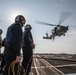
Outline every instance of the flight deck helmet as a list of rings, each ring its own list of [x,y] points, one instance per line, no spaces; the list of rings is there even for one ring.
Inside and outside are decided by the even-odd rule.
[[[32,28],[30,24],[27,24],[25,27],[25,31],[26,29],[31,30]]]
[[[15,22],[15,23],[18,22],[22,24],[25,24],[26,21],[23,15],[18,15],[17,17],[16,15]]]

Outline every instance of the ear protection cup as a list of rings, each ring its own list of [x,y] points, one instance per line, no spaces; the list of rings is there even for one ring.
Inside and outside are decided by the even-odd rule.
[[[17,16],[15,19],[15,21],[19,21],[19,17],[21,16]]]

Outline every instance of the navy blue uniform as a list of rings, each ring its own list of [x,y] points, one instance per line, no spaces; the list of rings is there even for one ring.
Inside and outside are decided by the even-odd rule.
[[[20,56],[20,52],[22,43],[22,29],[20,25],[16,23],[15,23],[10,26],[9,27],[7,31],[6,38],[6,43],[4,53],[5,60],[6,64],[3,75],[8,75],[8,68],[12,61],[16,60],[16,56]],[[11,73],[11,75],[12,75],[12,74]]]
[[[25,29],[24,33],[23,36],[24,34],[23,41],[23,45],[22,49],[23,53],[23,60],[22,65],[23,65],[26,72],[26,75],[29,75],[29,73],[31,69],[32,60],[33,58],[32,59],[33,52],[33,48],[32,50],[31,43],[33,42],[33,38],[30,30],[29,29]]]

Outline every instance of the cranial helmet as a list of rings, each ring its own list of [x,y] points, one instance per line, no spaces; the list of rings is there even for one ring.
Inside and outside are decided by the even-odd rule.
[[[3,33],[2,29],[0,29],[0,33]]]
[[[16,15],[15,22],[20,22],[24,21],[25,22],[26,21],[24,17],[25,16],[19,15],[17,17]]]
[[[25,27],[25,29],[27,29],[31,30],[32,28],[30,24],[27,24]]]

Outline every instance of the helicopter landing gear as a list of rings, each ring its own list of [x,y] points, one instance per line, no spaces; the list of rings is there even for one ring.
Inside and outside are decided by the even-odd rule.
[[[65,36],[65,34],[62,35]]]
[[[48,38],[48,33],[46,33],[46,37]]]
[[[53,39],[54,42],[55,36],[53,36],[52,40]]]
[[[50,39],[52,39],[52,35],[50,35]]]

